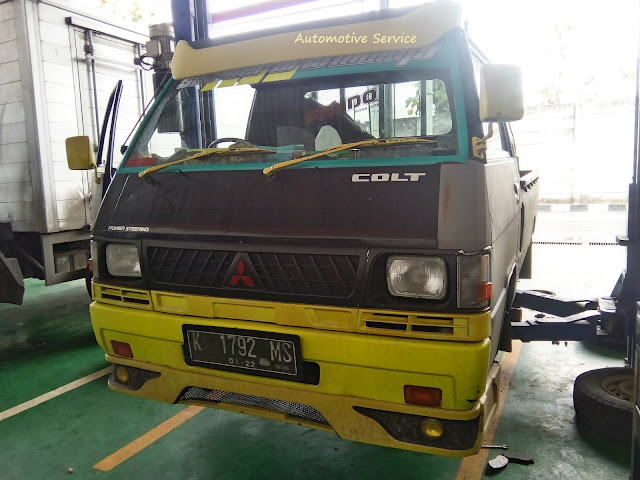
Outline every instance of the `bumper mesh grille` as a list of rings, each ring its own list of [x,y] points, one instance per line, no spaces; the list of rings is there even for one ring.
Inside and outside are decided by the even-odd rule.
[[[178,401],[186,401],[195,400],[219,403],[228,403],[263,408],[268,410],[287,414],[292,417],[298,418],[326,425],[330,425],[319,411],[314,408],[307,405],[291,402],[271,399],[263,397],[240,394],[225,391],[208,389],[196,387],[189,387],[183,392]]]
[[[251,252],[247,254],[263,287],[263,291],[285,294],[294,294],[344,298],[351,296],[354,292],[359,261],[359,257],[354,255],[342,255]],[[149,247],[147,252],[149,267],[153,280],[158,283],[187,285],[198,287],[221,288],[230,286],[225,280],[238,252],[195,249]]]

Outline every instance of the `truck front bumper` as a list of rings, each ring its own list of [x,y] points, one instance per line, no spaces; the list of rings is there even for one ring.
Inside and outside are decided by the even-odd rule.
[[[115,365],[108,384],[114,390],[164,402],[202,405],[281,420],[337,433],[342,438],[367,443],[450,456],[467,456],[479,451],[485,426],[497,406],[499,369],[497,363],[487,372],[490,341],[464,342],[401,338],[276,325],[258,322],[167,314],[94,302],[91,306],[91,315],[96,337],[107,353],[106,359]],[[185,358],[183,330],[185,324],[272,332],[299,336],[303,360],[319,366],[317,385],[187,365]],[[408,405],[404,400],[404,385],[438,387],[442,392],[442,408]],[[130,345],[133,359],[115,355],[113,341]],[[126,369],[126,375],[116,375],[118,367]]]

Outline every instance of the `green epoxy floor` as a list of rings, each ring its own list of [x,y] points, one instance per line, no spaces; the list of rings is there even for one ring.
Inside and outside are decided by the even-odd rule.
[[[533,457],[536,464],[527,466],[510,463],[501,475],[509,479],[607,479],[627,479],[630,467],[630,449],[603,440],[589,432],[579,431],[575,423],[572,394],[575,377],[584,371],[611,366],[623,366],[624,351],[581,342],[556,345],[538,342],[523,345],[515,372],[512,378],[507,399],[493,443],[509,445],[509,451],[524,453]],[[491,454],[489,458],[497,456],[497,452]]]
[[[109,472],[94,470],[93,465],[179,412],[184,406],[163,404],[111,392],[103,377],[0,422],[0,479],[51,479],[68,477],[67,468],[74,468],[71,478],[161,479],[279,479],[342,478],[455,479],[461,460],[425,455],[344,441],[334,435],[302,427],[213,409],[205,410]],[[549,343],[523,344],[494,443],[507,443],[511,449],[534,456],[536,464],[530,466],[510,465],[498,476],[509,479],[617,479],[627,479],[630,460],[626,450],[576,430],[572,402],[572,388],[574,376],[592,368],[621,365],[622,351],[579,343],[556,346]],[[88,313],[88,298],[83,281],[49,287],[38,281],[28,280],[24,306],[0,305],[0,412],[106,367],[102,350],[95,343]],[[499,453],[492,450],[490,459]]]

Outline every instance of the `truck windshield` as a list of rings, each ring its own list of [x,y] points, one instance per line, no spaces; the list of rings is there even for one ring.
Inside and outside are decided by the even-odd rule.
[[[392,139],[411,137],[431,138],[433,142],[374,144],[355,153],[349,150],[318,158],[322,163],[334,159],[397,159],[409,157],[455,155],[459,150],[452,89],[448,71],[443,69],[421,69],[396,72],[384,72],[227,86],[222,82],[212,88],[211,84],[178,88],[177,81],[168,89],[139,135],[126,163],[126,167],[160,165],[223,147],[229,150],[209,155],[198,155],[181,164],[187,169],[189,165],[246,164],[243,168],[260,168],[266,164],[312,154],[344,144],[373,139]],[[271,150],[248,154],[235,148],[262,147]]]

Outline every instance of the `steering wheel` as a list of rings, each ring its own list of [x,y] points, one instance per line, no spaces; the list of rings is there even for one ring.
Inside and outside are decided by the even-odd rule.
[[[211,142],[208,146],[208,148],[211,148],[216,146],[221,143],[228,142],[248,141],[247,140],[235,137],[224,137],[215,140]]]

